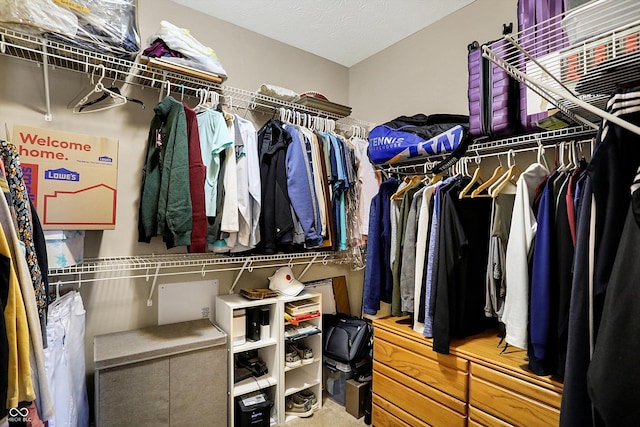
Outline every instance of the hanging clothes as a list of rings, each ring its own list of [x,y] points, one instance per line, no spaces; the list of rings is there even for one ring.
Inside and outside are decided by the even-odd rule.
[[[217,216],[221,217],[220,224],[220,234],[215,242],[209,246],[212,251],[218,253],[228,253],[237,243],[238,233],[240,229],[240,225],[238,197],[238,177],[235,138],[241,138],[241,136],[235,132],[233,121],[230,121],[227,126],[232,140],[232,144],[226,147],[224,153],[224,170],[217,179],[221,180],[224,188],[224,194],[222,194],[222,209],[217,210]],[[243,165],[245,163],[241,157]]]
[[[481,332],[494,323],[484,315],[484,278],[488,255],[489,228],[491,211],[491,201],[485,198],[459,199],[459,193],[470,181],[470,177],[462,177],[453,181],[451,185],[445,186],[440,190],[442,199],[439,244],[440,255],[438,259],[434,301],[433,350],[439,353],[449,354],[450,338],[463,338]]]
[[[529,257],[537,227],[537,221],[532,208],[535,188],[548,174],[547,168],[539,163],[534,163],[523,172],[518,179],[508,243],[506,253],[506,273],[507,287],[502,318],[506,330],[505,341],[509,344],[523,349],[527,349],[528,333],[529,305]]]
[[[0,140],[0,155],[2,156],[6,175],[6,180],[12,194],[11,199],[11,203],[18,219],[17,228],[20,240],[25,246],[25,255],[29,269],[37,303],[41,324],[41,328],[43,331],[46,320],[47,298],[46,300],[47,291],[42,280],[42,273],[39,266],[33,238],[34,233],[32,223],[32,219],[27,201],[29,199],[23,177],[18,152],[14,145],[4,140]]]
[[[188,250],[192,253],[202,253],[206,252],[206,242],[208,226],[207,223],[204,187],[205,183],[206,169],[202,161],[197,117],[196,113],[185,104],[184,107],[187,129],[189,168],[189,187],[192,209],[192,225],[191,240]]]
[[[418,226],[416,240],[415,277],[414,284],[414,330],[419,333],[423,333],[424,329],[425,315],[425,299],[426,283],[424,279],[426,274],[427,260],[426,254],[429,243],[431,217],[433,213],[433,194],[438,185],[436,184],[425,187],[422,196],[422,200],[417,218]]]
[[[286,161],[287,187],[291,204],[304,232],[305,244],[308,248],[322,245],[322,234],[318,202],[315,190],[311,166],[308,155],[308,148],[303,134],[294,126],[285,124],[284,128],[291,138],[291,143],[287,148]]]
[[[238,196],[239,214],[241,219],[238,242],[230,252],[244,252],[254,249],[260,241],[259,219],[261,212],[261,189],[259,172],[260,168],[258,156],[258,145],[256,129],[251,122],[236,115],[234,119],[234,127],[237,134],[235,139],[238,143],[236,147],[236,159],[238,178]]]
[[[422,203],[424,188],[420,188],[415,194],[411,202],[408,213],[403,245],[405,256],[402,263],[400,273],[400,282],[401,312],[414,313],[415,278],[416,272],[416,259],[417,255],[416,250],[419,215],[419,207]]]
[[[500,194],[493,199],[490,230],[489,252],[488,261],[486,272],[486,285],[485,314],[488,317],[494,317],[501,321],[504,307],[504,302],[506,294],[506,279],[505,275],[506,263],[506,249],[508,245],[509,235],[515,199],[515,194]]]
[[[205,199],[206,213],[208,217],[216,217],[217,213],[218,191],[218,184],[220,173],[220,168],[221,162],[220,155],[226,148],[233,145],[233,140],[228,130],[223,114],[211,108],[207,108],[197,114],[202,161],[207,170],[205,184]]]
[[[589,396],[593,401],[596,411],[596,419],[601,417],[606,424],[621,425],[633,423],[638,415],[637,400],[633,394],[640,380],[633,370],[629,371],[629,359],[616,350],[606,349],[607,345],[624,345],[624,350],[633,353],[637,347],[635,337],[628,342],[614,340],[619,332],[624,340],[625,334],[633,332],[632,325],[624,325],[617,312],[629,312],[625,304],[634,304],[635,300],[623,299],[608,303],[610,286],[619,297],[626,294],[618,286],[630,286],[617,269],[614,277],[621,280],[620,284],[612,282],[612,274],[617,257],[622,263],[627,255],[620,251],[621,244],[628,245],[623,230],[626,225],[632,198],[629,191],[640,163],[640,136],[604,119],[596,139],[596,147],[587,170],[590,186],[582,197],[583,205],[591,203],[589,237],[587,255],[579,259],[577,254],[584,254],[583,241],[578,231],[576,250],[576,263],[569,321],[569,341],[565,374],[565,381],[567,393],[563,393],[563,402],[561,418],[562,425],[575,425],[576,421],[592,421],[589,414],[581,413],[579,408],[590,408]],[[636,124],[640,124],[640,90],[636,88],[616,90],[605,107],[609,113]],[[604,380],[609,375],[621,382],[621,386]],[[577,272],[583,267],[593,275],[585,277]],[[588,371],[593,375],[588,378],[594,381],[586,392]],[[614,409],[611,399],[619,399],[621,404]],[[611,326],[601,322],[605,318],[612,321]],[[593,356],[593,369],[589,364],[589,356]],[[576,308],[586,311],[574,312],[574,294]]]
[[[439,250],[439,222],[441,198],[440,193],[441,190],[452,183],[453,178],[448,178],[436,186],[434,196],[434,208],[431,220],[431,224],[427,257],[427,263],[425,275],[424,308],[424,326],[423,335],[429,338],[433,337],[434,307],[434,285],[437,275],[437,268],[440,251]]]
[[[395,316],[400,316],[404,313],[401,308],[402,304],[401,293],[401,275],[404,253],[404,243],[406,227],[410,209],[413,198],[418,190],[424,186],[417,177],[408,184],[409,188],[403,192],[397,212],[396,224],[395,251],[395,256],[392,265],[393,283],[392,302],[391,313]]]
[[[360,138],[354,138],[350,141],[355,145],[355,159],[357,171],[358,213],[360,221],[360,231],[362,236],[368,236],[369,216],[371,201],[375,195],[379,190],[379,184],[374,167],[369,160],[368,153],[368,141]]]
[[[287,148],[291,142],[291,137],[284,129],[281,123],[271,119],[258,131],[258,138],[262,200],[262,214],[260,222],[260,232],[262,239],[261,245],[263,254],[274,254],[280,245],[286,245],[292,242],[293,223],[287,186],[286,161]]]
[[[45,362],[48,380],[54,400],[55,412],[52,420],[56,427],[87,427],[89,423],[89,407],[86,386],[86,382],[84,350],[85,330],[85,311],[80,294],[76,291],[72,291],[52,302],[49,311],[47,329],[48,340],[50,344],[45,351]]]
[[[1,185],[5,190],[5,198],[0,201],[0,223],[1,229],[6,231],[5,235],[8,242],[11,255],[12,267],[15,270],[22,295],[27,321],[30,340],[29,357],[32,375],[32,382],[36,398],[35,403],[43,419],[50,419],[53,415],[53,404],[48,383],[46,378],[45,359],[43,343],[47,341],[43,333],[34,291],[31,281],[30,269],[24,256],[23,243],[19,240],[15,222],[9,206],[6,200],[11,198],[8,185]],[[33,216],[34,228],[38,229],[37,216]],[[4,180],[4,176],[0,174],[0,182]],[[10,270],[2,270],[7,272]]]
[[[399,183],[395,178],[390,178],[381,184],[378,194],[373,198],[370,209],[369,239],[367,247],[367,264],[365,271],[363,290],[363,311],[367,314],[375,315],[380,308],[380,301],[391,303],[391,296],[393,283],[390,260],[391,244],[390,197],[397,190]]]
[[[189,187],[188,143],[185,111],[181,104],[169,95],[154,108],[155,115],[151,122],[141,192],[139,210],[138,241],[149,243],[154,236],[161,235],[168,248],[176,246],[187,246],[191,243],[192,211]]]

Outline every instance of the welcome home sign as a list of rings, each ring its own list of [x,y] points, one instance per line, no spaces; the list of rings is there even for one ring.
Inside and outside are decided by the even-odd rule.
[[[44,230],[85,230],[114,229],[116,221],[118,140],[113,139],[17,125],[13,127],[12,141],[20,156],[21,166],[28,193],[35,206],[43,226]]]

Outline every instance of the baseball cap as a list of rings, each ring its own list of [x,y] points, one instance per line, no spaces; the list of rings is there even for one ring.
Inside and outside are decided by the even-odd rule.
[[[289,296],[296,296],[304,289],[304,285],[294,277],[291,268],[286,266],[278,269],[273,275],[269,277],[270,284],[269,285],[269,289],[276,291],[281,294]]]

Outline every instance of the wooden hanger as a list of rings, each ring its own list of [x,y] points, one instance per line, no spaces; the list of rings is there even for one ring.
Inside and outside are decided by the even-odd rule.
[[[406,176],[405,181],[407,185],[403,187],[394,193],[390,198],[392,200],[400,200],[405,192],[420,182],[420,180],[421,180],[419,176],[413,176],[411,177],[407,177]]]
[[[480,159],[478,156],[476,159],[476,164],[477,166],[472,177],[470,182],[465,186],[459,194],[459,199],[470,198],[472,194],[468,194],[471,190],[474,185],[479,182],[482,182],[483,180],[480,167]]]
[[[492,175],[488,180],[483,183],[471,193],[471,198],[480,197],[488,197],[488,194],[480,194],[484,191],[490,187],[494,183],[504,174],[506,170],[501,162],[498,166],[497,166]],[[500,161],[500,157],[498,155],[498,160]]]
[[[507,171],[503,174],[501,178],[489,188],[488,192],[491,197],[495,198],[506,189],[507,189],[510,184],[515,187],[516,184],[521,172],[520,171],[515,161],[515,153],[510,150],[508,154],[509,163]],[[515,189],[513,187],[514,193]]]

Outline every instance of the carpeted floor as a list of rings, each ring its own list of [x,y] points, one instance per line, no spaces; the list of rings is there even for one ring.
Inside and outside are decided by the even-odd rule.
[[[285,424],[286,427],[325,427],[329,426],[342,427],[348,427],[365,426],[364,417],[357,419],[345,411],[345,408],[326,396],[323,396],[323,404],[321,409],[308,418],[301,418],[295,419]]]

